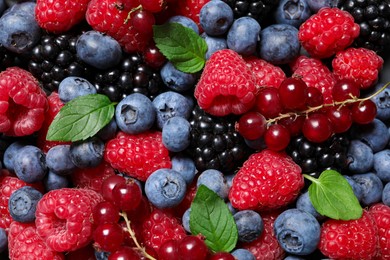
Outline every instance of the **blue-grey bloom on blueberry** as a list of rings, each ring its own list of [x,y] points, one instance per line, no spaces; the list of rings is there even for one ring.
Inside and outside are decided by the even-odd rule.
[[[182,117],[175,116],[167,120],[164,124],[162,130],[162,143],[169,151],[174,152],[179,152],[183,151],[190,145],[191,137],[191,126],[188,120]]]
[[[347,157],[350,162],[348,165],[349,170],[353,173],[364,173],[369,171],[372,169],[374,162],[374,157],[372,149],[369,146],[362,142],[358,140],[351,140],[347,153]]]
[[[156,96],[152,102],[154,106],[156,113],[156,119],[158,128],[162,129],[165,122],[170,118],[175,116],[179,116],[184,118],[189,119],[193,106],[193,102],[187,97],[179,93],[172,91],[168,91],[160,94]]]
[[[185,230],[189,233],[191,233],[190,224],[190,218],[191,208],[188,208],[184,213],[182,217],[182,224]]]
[[[172,156],[171,161],[172,166],[170,167],[174,170],[180,173],[183,177],[187,184],[187,185],[191,184],[197,172],[195,164],[192,158],[188,156],[181,154],[177,154]]]
[[[47,172],[47,167],[45,157],[45,155],[42,150],[35,146],[31,145],[27,145],[18,150],[18,152],[14,158],[13,162],[15,173],[17,177],[25,182],[30,183],[41,181],[45,176]]]
[[[234,17],[233,11],[229,5],[223,1],[209,1],[202,7],[200,11],[199,16],[200,25],[207,34],[211,36],[217,36],[225,34],[233,23]]]
[[[76,167],[73,162],[71,158],[70,151],[70,145],[66,144],[62,145],[57,145],[49,149],[47,153],[46,154],[46,164],[49,169],[53,172],[57,174],[70,174]]]
[[[310,8],[313,13],[317,13],[321,8],[326,7],[338,7],[336,6],[339,1],[331,0],[306,0],[306,1]]]
[[[187,186],[185,181],[181,174],[175,171],[176,170],[162,168],[157,170],[150,175],[147,179],[145,183],[145,193],[150,202],[156,207],[161,209],[164,208],[169,208],[173,207],[177,205],[184,199],[186,192]]]
[[[286,257],[282,260],[304,260],[306,259],[301,257],[290,255]]]
[[[308,255],[314,252],[316,249],[320,240],[320,225],[318,221],[314,216],[309,213],[305,211],[294,208],[283,211],[275,220],[274,225],[274,229],[275,235],[279,243],[284,250],[288,253],[296,255]]]
[[[124,132],[130,134],[136,134],[144,132],[150,129],[154,125],[156,117],[155,109],[151,100],[146,96],[142,94],[138,93],[134,93],[129,95],[120,101],[117,105],[115,111],[115,118],[118,128]]]
[[[343,175],[343,176],[348,182],[352,188],[353,191],[355,195],[359,202],[360,201],[361,201],[363,197],[363,190],[361,186],[350,176],[346,175]]]
[[[31,222],[35,221],[35,213],[37,204],[44,194],[32,187],[28,186],[25,186],[18,189],[12,193],[9,199],[8,203],[8,207],[11,217],[16,221],[24,223]]]
[[[321,215],[314,207],[310,199],[308,191],[307,191],[303,193],[297,198],[296,204],[296,208],[307,212],[314,216],[317,220],[321,221],[321,220],[325,219],[325,216]]]
[[[389,142],[389,137],[390,139],[388,128],[385,123],[380,120],[376,118],[372,122],[367,124],[362,127],[358,125],[354,125],[351,129],[351,135],[353,139],[356,139],[361,141],[368,145],[372,150],[375,153],[382,150],[386,147]]]
[[[238,248],[231,252],[235,259],[240,260],[254,260],[256,259],[252,252],[246,249],[240,248]]]
[[[260,214],[255,211],[251,210],[243,210],[236,212],[233,216],[233,217],[237,227],[238,233],[238,240],[242,242],[246,242],[248,243],[253,241],[259,237],[263,231],[264,229],[264,224]]]
[[[26,145],[24,142],[20,141],[14,141],[8,146],[4,152],[3,159],[4,167],[10,171],[14,171],[14,159],[17,154],[18,154],[19,150],[25,146]]]
[[[112,120],[97,133],[97,136],[104,141],[110,140],[111,139],[115,137],[118,127],[114,116],[112,119]]]
[[[310,17],[311,11],[309,6],[306,0],[281,0],[278,5],[275,12],[275,19],[276,23],[281,24],[288,24],[293,26],[297,28],[305,21]]]
[[[8,239],[7,234],[4,228],[0,228],[0,253],[4,252],[7,249],[8,245]]]
[[[390,182],[390,149],[385,149],[374,154],[374,168],[375,172],[380,179],[385,183]]]
[[[79,168],[84,168],[95,167],[99,165],[102,160],[105,146],[104,142],[98,137],[94,136],[83,141],[75,142],[72,143],[70,149],[70,154],[72,162]]]
[[[207,35],[205,32],[201,34],[201,36],[205,41],[207,45],[207,51],[205,55],[205,59],[208,60],[213,53],[219,50],[226,49],[228,48],[226,39],[223,37],[216,37]]]
[[[81,34],[76,43],[77,56],[86,63],[94,67],[102,70],[107,69],[113,67],[119,63],[121,59],[122,55],[122,50],[120,45],[115,39],[108,35],[97,31],[91,30],[93,31],[88,31]]]
[[[300,43],[298,39],[298,29],[291,25],[283,24],[273,24],[261,30],[260,34],[259,53],[261,58],[273,64],[286,64],[292,61],[299,55],[300,51]]]
[[[64,103],[66,103],[77,97],[86,95],[90,94],[94,94],[98,93],[94,85],[84,78],[80,77],[73,76],[69,76],[69,77],[64,78],[60,83],[58,87],[58,93],[60,100]]]
[[[261,27],[259,23],[254,18],[245,16],[246,17],[241,17],[235,20],[229,30],[227,36],[227,42],[228,48],[233,50],[239,54],[248,56],[254,54],[258,45],[260,35]]]
[[[390,87],[388,86],[382,91],[370,99],[376,104],[377,110],[376,118],[377,118],[384,121],[390,120]],[[382,83],[378,83],[373,89],[373,92],[378,90],[384,86],[386,84]]]
[[[233,178],[235,177],[236,173],[231,173],[233,174],[224,175],[225,177],[225,179],[229,189],[232,187]]]
[[[2,14],[7,7],[7,3],[6,5],[5,0],[0,0],[0,15],[2,15]],[[1,253],[1,249],[0,251]]]
[[[380,202],[380,201],[382,197],[383,187],[383,183],[375,173],[369,172],[370,173],[356,174],[352,175],[352,178],[357,184],[361,186],[363,195],[362,194],[361,204],[364,206],[368,206],[374,203]]]
[[[238,210],[232,206],[231,202],[229,201],[227,201],[226,204],[228,208],[232,215],[233,215],[238,212]]]
[[[218,170],[214,169],[208,169],[204,171],[198,176],[197,183],[197,187],[201,186],[199,185],[204,185],[217,194],[223,199],[226,199],[228,196],[229,189],[225,178],[223,174],[223,173]]]
[[[382,201],[385,205],[390,206],[390,182],[386,183],[383,189],[382,194]]]
[[[175,22],[180,24],[186,27],[191,29],[198,34],[199,34],[199,30],[198,26],[191,18],[181,15],[174,15],[168,19],[168,22]]]
[[[166,62],[161,69],[160,74],[162,80],[166,86],[172,90],[179,92],[184,92],[189,90],[193,88],[195,85],[199,76],[197,73],[187,73],[179,70],[175,68],[173,64],[170,62]]]
[[[68,178],[68,176],[62,175],[57,174],[51,171],[48,171],[48,172],[43,180],[43,183],[46,191],[49,191],[64,188],[70,187],[70,182]]]

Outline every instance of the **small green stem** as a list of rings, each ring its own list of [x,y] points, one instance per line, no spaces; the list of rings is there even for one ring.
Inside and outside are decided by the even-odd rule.
[[[303,174],[304,178],[305,178],[311,181],[311,182],[318,183],[320,182],[315,178],[309,175],[305,174]]]
[[[142,5],[140,5],[136,7],[131,9],[128,13],[128,14],[124,22],[124,24],[127,24],[131,17],[131,14],[136,11],[138,10],[142,10]]]

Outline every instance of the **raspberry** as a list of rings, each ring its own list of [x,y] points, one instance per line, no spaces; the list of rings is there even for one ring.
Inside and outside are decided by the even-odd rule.
[[[58,252],[73,251],[83,247],[90,243],[92,239],[93,228],[92,217],[92,212],[96,204],[103,200],[102,196],[96,192],[88,189],[65,188],[50,191],[44,195],[37,205],[36,212],[36,218],[35,223],[37,228],[37,232],[51,249]]]
[[[31,259],[50,260],[61,260],[66,258],[62,253],[56,252],[52,250],[48,247],[44,241],[37,233],[36,228],[34,224],[23,224],[15,221],[11,224],[8,238],[9,242],[8,246],[10,259],[17,260]]]
[[[108,141],[105,148],[104,158],[113,168],[140,180],[145,181],[149,175],[153,173],[156,170],[162,168],[171,168],[171,163],[168,150],[164,146],[162,142],[162,135],[160,131],[150,131],[135,135],[127,134],[123,132],[119,132],[115,138]]]
[[[58,0],[54,1],[46,0],[37,0],[35,10],[35,16],[38,23],[40,27],[50,32],[57,33],[65,32],[72,28],[75,25],[79,23],[84,19],[88,4],[89,0],[82,0],[78,1],[68,0]]]
[[[300,56],[290,65],[293,72],[294,76],[301,77],[308,87],[314,87],[320,90],[323,95],[324,103],[328,104],[333,102],[332,91],[333,87],[336,83],[336,80],[333,74],[323,62],[319,59],[306,57],[307,56]]]
[[[381,259],[389,259],[390,257],[390,234],[389,229],[390,231],[390,207],[382,203],[378,203],[378,204],[373,205],[369,208],[369,212],[373,217],[375,222],[378,229],[379,241],[380,251],[380,255]]]
[[[319,246],[320,251],[326,256],[333,259],[371,259],[377,255],[378,236],[374,218],[365,209],[362,216],[362,217],[355,220],[347,220],[349,221],[329,219],[324,222],[321,229],[321,234]]]
[[[237,173],[233,180],[229,195],[232,206],[240,210],[249,209],[257,210],[261,211],[274,209],[283,207],[292,202],[298,195],[301,189],[304,185],[304,180],[301,173],[301,169],[287,154],[280,152],[276,152],[266,149],[256,153],[252,154],[244,163]]]
[[[206,112],[216,116],[224,116],[231,113],[236,114],[242,114],[251,109],[255,102],[256,83],[255,78],[243,59],[240,55],[233,51],[228,49],[217,51],[211,55],[205,66],[198,84],[196,85],[194,94],[200,107]]]
[[[255,240],[249,243],[243,243],[242,247],[250,251],[254,255],[257,260],[266,260],[270,259],[279,260],[284,259],[285,256],[285,252],[279,244],[277,239],[273,228],[274,222],[277,217],[279,213],[278,211],[272,211],[262,214],[261,215],[264,225],[264,229],[261,235]]]
[[[333,72],[337,80],[338,79],[351,79],[361,87],[361,89],[366,89],[374,85],[378,80],[378,76],[384,62],[382,58],[373,51],[365,48],[349,48],[345,50],[338,52],[335,57],[332,61]]]
[[[185,237],[186,233],[184,229],[179,220],[169,213],[158,209],[154,209],[148,218],[144,222],[142,226],[143,228],[142,234],[145,242],[146,247],[151,247],[157,251],[162,244],[166,241],[172,239],[179,240]]]
[[[73,171],[71,175],[72,182],[76,187],[80,188],[84,188],[93,190],[100,193],[102,183],[104,180],[113,175],[115,175],[115,172],[111,165],[106,162],[102,161],[98,166],[94,167],[82,168],[78,168]]]
[[[46,95],[39,86],[39,82],[35,79],[31,73],[23,69],[16,67],[10,67],[0,73],[0,131],[11,136],[24,136],[29,135],[39,130],[43,124],[45,111],[47,107],[47,100]]]
[[[257,87],[274,87],[278,88],[280,84],[286,77],[285,73],[281,68],[270,63],[262,59],[253,56],[249,57],[245,57],[244,59],[247,65],[254,74],[256,79],[256,83]]]
[[[298,36],[302,46],[312,57],[319,58],[326,58],[331,56],[351,45],[355,38],[359,37],[360,29],[359,25],[355,23],[352,15],[345,11],[335,8],[326,7],[320,10],[304,22],[299,28]]]

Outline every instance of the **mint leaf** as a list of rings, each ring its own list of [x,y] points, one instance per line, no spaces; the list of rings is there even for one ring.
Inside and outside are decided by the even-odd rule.
[[[73,142],[83,140],[93,136],[101,129],[108,124],[114,115],[115,109],[114,107],[115,103],[111,102],[107,96],[99,94],[91,94],[78,97],[65,104],[58,113],[49,127],[46,139],[50,141],[71,141]]]
[[[214,192],[205,186],[201,184],[198,188],[196,195],[191,205],[190,218],[190,227],[191,233],[195,235],[200,234],[205,237],[205,242],[208,247],[215,252],[226,251],[224,252],[229,252],[235,248],[238,238],[238,231],[234,219],[225,202]]]
[[[348,220],[357,219],[362,216],[363,210],[350,185],[346,179],[339,173],[333,170],[324,170],[321,174],[318,179],[312,177],[307,175],[303,175],[308,179],[312,181],[312,182],[308,190],[310,199],[315,209],[321,214],[329,217],[333,219]]]
[[[154,40],[156,45],[166,58],[179,70],[186,73],[195,73],[199,71],[204,67],[205,61],[205,54],[207,51],[207,45],[204,39],[191,29],[177,23],[171,22],[173,23],[166,23],[162,25],[157,25],[153,26]]]

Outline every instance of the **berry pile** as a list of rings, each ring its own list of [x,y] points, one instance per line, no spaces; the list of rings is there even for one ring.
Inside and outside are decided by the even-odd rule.
[[[207,260],[358,259],[388,259],[390,255],[390,82],[390,1],[342,1],[294,0],[267,1],[217,0],[58,0],[14,1],[0,0],[0,258],[12,260],[92,259]]]

